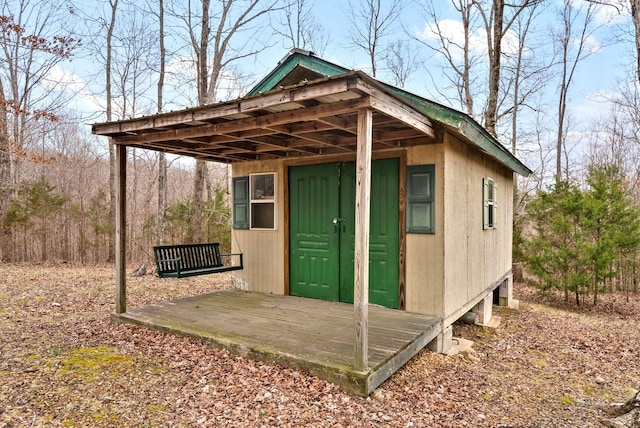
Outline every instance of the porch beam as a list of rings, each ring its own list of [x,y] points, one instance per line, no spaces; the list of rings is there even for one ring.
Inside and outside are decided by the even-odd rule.
[[[115,310],[116,314],[121,314],[126,312],[126,171],[127,153],[125,145],[115,145],[116,177],[116,205],[115,248],[116,280],[116,306]]]
[[[355,233],[354,280],[355,341],[355,356],[354,369],[361,371],[368,371],[368,299],[369,269],[369,245],[371,169],[373,123],[373,114],[371,108],[363,108],[358,110],[357,137],[356,172]]]
[[[262,153],[276,150],[289,149],[296,151],[305,153],[318,154],[318,150],[306,147],[292,147],[286,142],[270,136],[277,134],[277,131],[271,130],[260,129],[262,135],[252,137],[229,135],[231,134],[221,134],[220,137],[224,137],[226,140],[225,144],[235,144],[252,143],[254,146],[252,152],[258,153]],[[203,152],[220,148],[220,143],[214,145],[206,143],[201,143],[200,147],[198,147],[198,151]]]
[[[118,137],[112,137],[117,144],[135,144],[197,138],[254,130],[258,128],[265,128],[310,120],[317,120],[323,117],[333,116],[351,112],[356,109],[370,106],[370,97],[364,96],[360,98],[352,99],[331,103],[321,104],[316,106],[297,109],[248,118],[243,118],[215,124],[179,129],[175,129],[144,133],[137,135],[130,135]]]
[[[324,137],[316,137],[309,133],[296,133],[288,131],[285,127],[278,128],[274,127],[270,128],[275,132],[286,135],[294,139],[291,143],[287,144],[287,148],[294,149],[301,147],[308,147],[310,143],[322,146],[317,149],[330,148],[336,147],[340,148],[344,151],[349,152],[350,150],[341,147],[336,145],[332,142],[330,138]]]
[[[143,130],[164,129],[183,124],[196,124],[236,115],[241,115],[255,111],[290,104],[298,104],[302,106],[304,102],[320,97],[340,95],[344,100],[360,98],[362,94],[354,88],[354,77],[347,79],[342,79],[329,82],[284,90],[274,93],[256,96],[244,100],[234,101],[213,107],[201,107],[184,111],[166,113],[153,116],[134,119],[118,123],[108,123],[94,124],[92,128],[94,134],[105,135],[130,132],[136,133]]]
[[[431,138],[435,138],[435,134],[431,120],[425,115],[404,103],[361,80],[358,80],[358,88],[371,96],[371,107],[384,114],[396,119],[417,130],[425,134]]]

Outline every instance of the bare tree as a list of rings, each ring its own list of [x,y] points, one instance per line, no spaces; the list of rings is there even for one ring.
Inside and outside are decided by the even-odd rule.
[[[508,3],[503,0],[475,0],[471,1],[461,0],[451,0],[451,6],[457,11],[460,27],[452,28],[452,20],[442,20],[438,9],[430,1],[421,5],[422,14],[428,23],[424,32],[414,38],[445,60],[445,78],[449,80],[451,88],[455,90],[460,105],[472,116],[477,116],[476,107],[477,97],[487,97],[482,114],[484,126],[492,135],[497,136],[496,122],[511,108],[501,109],[501,104],[509,92],[501,87],[502,62],[504,55],[504,40],[523,11],[532,6],[538,4],[542,0],[521,0],[515,3]],[[479,44],[482,39],[485,43],[484,50]],[[444,91],[437,89],[442,95],[449,88],[445,87]]]
[[[330,41],[329,35],[317,21],[312,13],[310,4],[308,0],[293,0],[284,6],[282,19],[277,26],[273,27],[276,34],[282,37],[286,40],[287,48],[298,48],[312,51],[319,55],[323,55]]]
[[[111,14],[107,25],[106,44],[105,75],[106,103],[106,117],[107,121],[113,121],[112,108],[113,100],[111,82],[112,84],[112,45],[113,35],[115,27],[119,0],[109,0],[110,10]],[[115,147],[109,140],[109,224],[115,225],[116,221],[116,162]],[[109,236],[108,245],[108,255],[107,259],[110,263],[115,261],[115,227],[113,231]]]
[[[11,255],[6,252],[10,247],[9,243],[11,240],[11,229],[5,225],[4,219],[5,215],[9,209],[11,192],[11,160],[9,152],[10,148],[9,139],[7,132],[8,115],[5,108],[0,107],[0,242],[3,250],[0,254],[0,261],[11,259]],[[0,78],[0,103],[3,107],[7,102],[2,81]]]
[[[484,111],[484,125],[488,132],[497,137],[496,125],[498,118],[498,106],[500,90],[501,72],[502,68],[501,63],[503,55],[503,42],[504,38],[520,14],[527,8],[541,0],[522,0],[518,3],[513,4],[508,3],[504,0],[491,0],[489,11],[487,11],[481,1],[474,1],[484,23],[485,32],[487,39],[488,77],[487,105]],[[508,10],[511,14],[504,14]]]
[[[381,60],[380,45],[384,38],[392,34],[394,30],[394,26],[397,22],[400,14],[404,6],[403,0],[392,0],[384,3],[388,5],[384,10],[382,0],[363,0],[359,6],[354,5],[353,1],[349,0],[348,5],[347,16],[350,24],[349,31],[349,37],[353,45],[362,50],[368,55],[371,67],[372,76],[376,78],[378,61]]]
[[[631,8],[631,14],[635,30],[635,40],[637,68],[636,67],[638,80],[640,83],[640,0],[629,0]]]
[[[478,21],[473,4],[464,0],[451,0],[451,5],[456,11],[460,19],[462,28],[454,29],[447,27],[442,20],[433,2],[425,2],[421,4],[421,13],[427,24],[424,31],[420,34],[413,36],[415,40],[438,56],[443,56],[445,63],[443,77],[450,83],[441,89],[440,84],[435,83],[434,87],[439,96],[449,99],[446,89],[453,88],[457,96],[457,103],[471,116],[475,115],[474,107],[475,89],[477,82],[475,77],[480,73],[472,72],[481,60],[481,56],[475,53],[471,45],[471,37],[477,29]]]
[[[621,84],[620,91],[605,100],[610,106],[609,111],[593,122],[590,131],[589,148],[585,164],[603,164],[616,165],[628,180],[628,185],[639,203],[640,201],[640,96],[639,88],[635,81],[636,72],[633,77]]]
[[[266,47],[265,36],[259,36],[262,32],[261,23],[263,26],[269,15],[281,9],[279,5],[280,0],[272,0],[268,2],[257,0],[225,0],[213,3],[209,0],[201,0],[199,9],[195,10],[194,0],[188,0],[186,10],[180,11],[173,8],[172,14],[185,22],[189,37],[189,43],[195,59],[195,70],[198,105],[204,105],[218,101],[218,91],[223,78],[223,72],[232,70],[234,64],[243,59],[257,54]],[[202,205],[207,174],[207,164],[202,160],[196,159],[193,199],[194,203],[194,235],[190,239],[199,239],[202,229]]]
[[[0,222],[4,219],[13,190],[20,180],[20,169],[21,161],[28,157],[30,148],[41,124],[58,119],[57,113],[61,111],[70,96],[63,81],[53,79],[51,71],[60,63],[70,57],[73,51],[79,44],[79,40],[60,24],[65,13],[74,14],[73,9],[61,9],[45,3],[33,3],[26,0],[2,4],[0,12],[0,187]],[[5,232],[11,233],[8,229],[3,228],[0,240],[11,239]],[[0,257],[9,257],[4,252]],[[8,248],[3,241],[1,247]]]
[[[104,83],[106,114],[106,121],[119,120],[134,116],[143,112],[147,113],[151,111],[153,101],[147,97],[152,85],[156,54],[155,45],[157,38],[152,35],[153,27],[151,20],[153,15],[147,12],[137,3],[119,0],[100,1],[92,11],[84,17],[88,28],[86,38],[91,41],[86,52],[96,61],[102,64],[103,75],[99,77]],[[109,190],[107,194],[109,199],[109,224],[114,226],[116,213],[115,198],[116,194],[115,147],[109,142]],[[107,260],[113,261],[115,257],[115,235],[111,225],[111,232],[108,242],[108,253]],[[137,185],[134,174],[133,184]],[[132,159],[137,160],[135,153]]]
[[[112,83],[112,109],[117,116],[124,119],[152,111],[156,103],[147,94],[151,94],[155,75],[154,71],[157,67],[156,60],[156,46],[157,36],[150,18],[152,14],[140,13],[139,4],[120,3],[120,23],[113,34],[113,42],[117,43],[117,48],[112,54],[110,64]],[[129,251],[132,255],[138,253],[138,244],[141,240],[142,223],[146,216],[150,202],[148,189],[154,186],[157,176],[150,180],[138,171],[149,163],[146,152],[132,147],[129,151],[130,173],[129,190],[135,197],[127,198],[131,215],[127,225],[129,229],[128,235]],[[140,194],[147,194],[147,198],[136,197]]]
[[[394,79],[394,84],[400,87],[404,87],[407,80],[413,72],[415,72],[419,64],[416,55],[415,51],[406,41],[398,40],[388,45],[388,52],[385,58],[387,66]]]
[[[120,12],[126,13],[126,20],[124,14],[118,29],[113,35],[114,39],[118,46],[117,50],[111,54],[110,62],[112,111],[115,107],[117,117],[124,119],[136,116],[142,113],[149,113],[155,103],[146,98],[151,91],[154,74],[153,70],[157,67],[156,62],[155,51],[157,36],[151,33],[152,29],[151,23],[145,17],[149,15],[137,13],[138,9],[134,7]]]
[[[167,172],[168,166],[165,152],[160,152],[158,159],[159,166],[158,179],[158,186],[157,239],[157,244],[160,245],[164,242],[164,230],[167,206]],[[157,88],[157,109],[158,113],[162,112],[163,106],[163,96],[165,72],[166,60],[166,49],[164,41],[164,0],[158,0],[158,11],[159,51],[160,55],[159,64],[159,72]]]
[[[499,106],[498,120],[510,116],[510,143],[512,154],[517,154],[518,129],[519,112],[524,108],[535,111],[538,107],[533,105],[533,99],[544,87],[547,81],[552,58],[545,58],[540,52],[542,48],[541,44],[546,42],[546,40],[536,45],[532,44],[533,25],[540,12],[538,4],[533,4],[527,11],[519,16],[514,22],[513,27],[517,40],[514,51],[505,54],[505,60],[503,66],[501,89],[505,96],[504,107]]]
[[[531,125],[532,113],[535,117],[537,112],[541,110],[539,96],[548,81],[552,58],[544,58],[542,44],[547,43],[546,39],[541,41],[536,38],[535,23],[541,12],[540,3],[535,3],[520,14],[513,23],[512,28],[514,35],[511,39],[508,48],[503,48],[503,56],[500,89],[501,96],[498,105],[497,124],[505,120],[505,140],[510,140],[511,152],[515,155],[526,154],[531,148],[532,138],[536,133],[527,132],[526,126]],[[514,174],[514,222],[518,221],[519,216],[524,214],[524,210],[518,208],[524,207],[524,202],[531,190],[529,185],[519,186],[519,177]]]
[[[634,47],[636,63],[635,69],[636,75],[636,80],[640,83],[640,0],[628,0],[628,2],[619,0],[585,0],[594,5],[603,5],[615,9],[618,14],[621,14],[624,10],[625,14],[628,6],[633,25],[632,36],[634,40]],[[622,31],[626,34],[629,30],[626,26]]]
[[[485,29],[487,36],[487,50],[489,63],[488,78],[488,93],[487,106],[484,112],[484,126],[492,135],[496,136],[497,107],[500,81],[502,50],[502,42],[505,31],[504,24],[504,18],[505,0],[493,0],[490,17],[487,16],[482,7],[478,7],[485,23]]]
[[[556,44],[559,54],[560,81],[558,87],[558,96],[557,115],[558,121],[556,139],[556,182],[560,182],[563,178],[562,171],[563,154],[566,156],[567,114],[568,95],[578,66],[584,59],[594,53],[590,45],[589,47],[590,37],[594,30],[594,22],[595,4],[588,3],[585,10],[576,7],[573,0],[564,0],[563,8],[559,11],[561,29],[556,36]]]

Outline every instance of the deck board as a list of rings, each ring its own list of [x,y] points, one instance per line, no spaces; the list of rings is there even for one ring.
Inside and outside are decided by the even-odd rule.
[[[424,315],[374,306],[369,306],[369,368],[365,371],[354,370],[355,335],[353,306],[349,304],[236,290],[228,290],[131,309],[125,313],[113,315],[113,320],[138,324],[157,330],[198,338],[241,355],[260,360],[273,361],[285,366],[304,370],[339,385],[350,392],[362,395],[369,394],[441,332],[441,319]]]

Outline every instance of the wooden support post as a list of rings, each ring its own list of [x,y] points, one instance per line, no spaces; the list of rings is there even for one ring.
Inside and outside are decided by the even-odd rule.
[[[369,271],[369,241],[370,209],[371,171],[372,132],[372,110],[365,108],[358,110],[357,137],[356,183],[355,224],[354,288],[355,332],[355,358],[354,369],[366,372],[368,368],[368,293]]]
[[[116,204],[115,247],[116,281],[116,306],[115,313],[120,314],[126,312],[126,173],[127,151],[125,145],[115,145],[116,165]]]

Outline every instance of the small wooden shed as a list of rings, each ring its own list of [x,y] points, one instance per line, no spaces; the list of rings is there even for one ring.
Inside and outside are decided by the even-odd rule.
[[[371,146],[371,162],[369,246],[369,302],[392,308],[443,317],[447,326],[503,285],[503,299],[510,299],[511,280],[513,172],[526,176],[531,172],[470,116],[376,80],[359,71],[348,70],[303,51],[294,50],[248,94],[247,102],[265,106],[275,99],[282,103],[266,109],[282,117],[295,117],[295,121],[261,127],[261,140],[248,143],[251,153],[238,153],[242,160],[233,160],[234,250],[245,252],[246,268],[234,276],[241,289],[349,302],[353,302],[354,250],[358,137]]]
[[[489,321],[493,300],[510,305],[512,284],[513,173],[527,175],[532,172],[469,115],[377,80],[360,71],[347,69],[302,50],[293,50],[242,99],[148,117],[93,125],[93,133],[110,137],[117,146],[121,172],[125,167],[125,147],[137,147],[232,164],[233,252],[244,254],[244,269],[234,272],[234,285],[242,290],[351,303],[355,306],[355,368],[367,367],[367,309],[370,304],[436,317],[442,322],[433,349],[445,351],[453,322],[474,308],[484,324]],[[124,288],[124,266],[120,259],[118,286]],[[121,206],[119,241],[123,240],[124,210]],[[127,301],[120,301],[116,311],[124,312]]]

